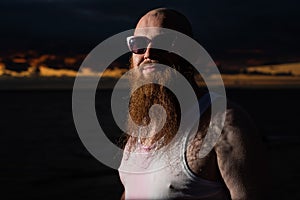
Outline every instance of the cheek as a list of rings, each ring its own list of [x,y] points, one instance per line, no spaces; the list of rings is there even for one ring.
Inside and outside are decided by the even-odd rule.
[[[143,55],[133,54],[132,57],[132,66],[135,67],[139,66],[142,61],[143,61]]]

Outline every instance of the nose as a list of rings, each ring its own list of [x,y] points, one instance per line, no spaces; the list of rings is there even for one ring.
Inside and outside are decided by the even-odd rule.
[[[153,51],[151,50],[154,50],[150,47],[152,46],[151,43],[147,46],[145,53],[144,54],[144,59],[150,59],[152,57]]]
[[[145,52],[144,55],[144,59],[158,60],[160,56],[160,50],[158,49],[152,48],[151,42],[147,47]]]

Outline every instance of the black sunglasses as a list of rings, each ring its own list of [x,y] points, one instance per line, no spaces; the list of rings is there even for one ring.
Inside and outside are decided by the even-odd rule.
[[[149,44],[152,43],[153,45],[158,44],[163,47],[166,47],[166,49],[169,49],[174,47],[175,46],[175,42],[177,38],[177,36],[173,34],[162,34],[157,36],[152,39],[147,38],[149,37],[143,36],[131,36],[127,37],[127,44],[130,51],[135,54],[144,54],[146,51]]]

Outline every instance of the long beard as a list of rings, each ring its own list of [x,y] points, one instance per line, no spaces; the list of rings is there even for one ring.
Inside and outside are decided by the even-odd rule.
[[[176,74],[172,70],[168,70],[160,71],[157,73],[153,73],[150,77],[144,78],[138,70],[134,71],[130,79],[131,87],[134,88],[138,85],[142,84],[143,85],[135,90],[131,95],[129,106],[129,114],[132,120],[128,120],[128,130],[130,134],[138,135],[140,125],[144,127],[150,124],[150,120],[149,111],[152,106],[156,104],[160,105],[164,108],[166,115],[166,119],[165,124],[161,124],[162,122],[160,113],[156,113],[154,117],[151,118],[151,123],[162,127],[159,131],[153,134],[153,130],[156,127],[149,127],[143,134],[143,138],[149,137],[151,132],[151,143],[161,140],[159,145],[164,146],[168,144],[176,134],[178,130],[180,121],[180,107],[177,99],[175,95],[166,87],[163,86],[167,84],[174,84],[176,79]],[[136,136],[130,136],[130,141],[129,147],[134,146],[139,138]],[[158,84],[148,83],[155,79]]]

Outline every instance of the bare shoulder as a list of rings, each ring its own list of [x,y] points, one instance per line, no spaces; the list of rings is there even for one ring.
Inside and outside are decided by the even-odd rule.
[[[228,153],[226,152],[236,153],[241,156],[247,152],[243,151],[241,152],[239,151],[234,151],[247,145],[247,150],[250,148],[257,149],[252,146],[248,146],[253,143],[261,143],[260,137],[255,126],[253,121],[246,111],[241,107],[235,103],[229,102],[227,108],[225,118],[225,122],[220,140],[219,141],[216,146],[216,150],[227,150],[221,153]]]
[[[266,174],[265,154],[261,138],[257,131],[255,126],[250,116],[246,112],[246,111],[239,106],[229,101],[226,115],[225,124],[220,139],[217,143],[214,148],[217,156],[217,160],[220,172],[223,179],[230,192],[232,199],[262,199],[262,197],[266,188],[264,175]]]

